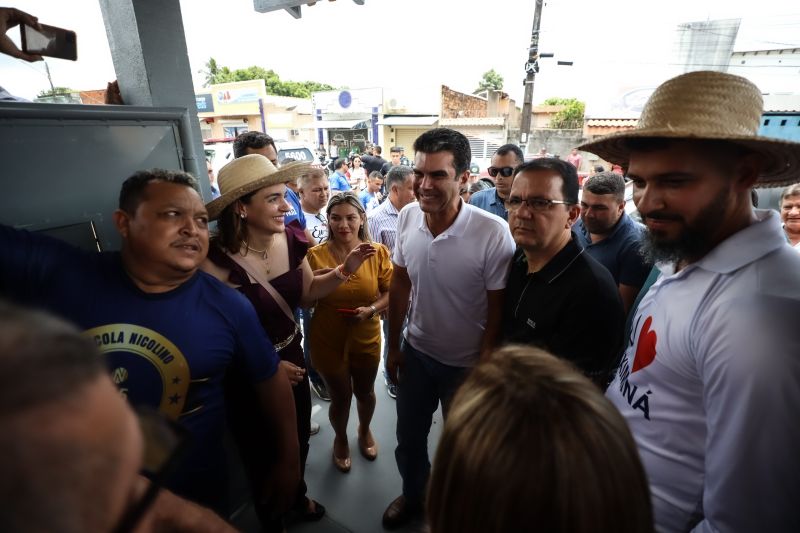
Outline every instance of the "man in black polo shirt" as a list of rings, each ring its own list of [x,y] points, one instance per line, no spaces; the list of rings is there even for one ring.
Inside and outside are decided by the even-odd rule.
[[[509,216],[509,226],[518,248],[511,265],[504,309],[504,342],[525,343],[540,346],[575,365],[603,389],[622,343],[624,328],[624,315],[622,303],[614,281],[608,270],[591,257],[573,239],[571,227],[578,217],[578,178],[575,166],[554,158],[538,158],[518,166],[506,205]]]
[[[652,267],[652,263],[648,262],[640,252],[642,233],[645,227],[633,220],[625,212],[625,181],[621,175],[613,172],[602,172],[585,179],[580,206],[580,218],[573,227],[577,242],[586,248],[586,252],[608,269],[617,285],[626,314],[632,306]]]
[[[373,148],[373,155],[365,155],[361,156],[362,164],[368,176],[372,171],[381,171],[383,165],[388,162],[381,156],[382,150],[380,146],[375,145]]]

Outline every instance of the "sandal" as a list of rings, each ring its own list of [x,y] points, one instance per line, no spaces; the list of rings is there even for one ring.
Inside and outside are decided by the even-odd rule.
[[[336,453],[336,443],[334,439],[334,443],[332,457],[334,465],[340,472],[346,473],[350,471],[351,467],[351,460],[349,450],[349,446],[344,457],[338,457]]]
[[[363,457],[370,461],[374,461],[377,457],[378,453],[378,447],[377,443],[371,433],[371,431],[367,433],[367,438],[366,438],[362,439],[360,430],[360,426],[359,428],[358,447]],[[367,445],[367,439],[373,441],[371,446]]]

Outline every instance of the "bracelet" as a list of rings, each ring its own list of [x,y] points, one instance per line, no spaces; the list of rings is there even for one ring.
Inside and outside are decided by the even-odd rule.
[[[351,274],[350,273],[346,273],[344,269],[344,264],[337,266],[334,270],[335,275],[341,280],[346,282],[349,278]]]
[[[370,318],[374,318],[375,316],[378,312],[376,307],[374,306],[376,305],[370,305],[371,310],[372,308],[372,313],[370,317]]]

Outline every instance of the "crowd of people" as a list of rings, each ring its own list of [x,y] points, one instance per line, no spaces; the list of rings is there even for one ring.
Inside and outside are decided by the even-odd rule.
[[[348,180],[348,161],[337,160],[331,177],[304,162],[278,161],[273,140],[265,133],[247,132],[235,140],[233,160],[220,170],[214,199],[204,203],[195,177],[177,170],[140,170],[123,183],[114,222],[123,243],[119,252],[86,253],[48,236],[0,225],[0,295],[14,304],[0,303],[0,491],[6,500],[0,511],[1,531],[230,531],[225,431],[230,430],[248,477],[251,496],[263,531],[283,531],[288,519],[320,521],[326,508],[307,495],[304,473],[311,433],[311,390],[329,402],[332,465],[344,474],[352,469],[347,426],[353,395],[356,401],[358,453],[372,461],[381,449],[370,428],[376,405],[374,385],[379,369],[396,404],[396,461],[403,491],[383,513],[382,527],[392,530],[422,518],[433,533],[503,531],[800,531],[800,428],[800,329],[800,187],[800,144],[756,136],[762,106],[758,89],[745,79],[717,72],[694,72],[671,79],[655,90],[636,129],[595,140],[579,148],[625,168],[643,224],[625,214],[624,179],[615,172],[597,172],[580,187],[575,162],[544,156],[527,161],[517,145],[504,145],[494,154],[488,172],[495,186],[462,198],[470,177],[470,145],[465,135],[447,128],[430,129],[415,140],[413,164],[394,148],[390,163],[375,155],[358,156]],[[751,190],[758,186],[790,185],[781,196],[780,213],[752,208]],[[446,422],[432,467],[427,451],[432,417],[440,406]],[[3,20],[30,20],[13,9]]]

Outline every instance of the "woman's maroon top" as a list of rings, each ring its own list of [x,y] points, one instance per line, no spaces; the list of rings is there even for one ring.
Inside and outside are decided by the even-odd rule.
[[[244,269],[217,246],[211,246],[207,257],[218,266],[230,270],[228,281],[238,286],[237,290],[243,294],[253,305],[264,330],[274,344],[284,341],[295,331],[295,323],[289,319],[270,295],[259,283],[251,281]],[[289,258],[289,271],[271,280],[270,284],[286,301],[292,311],[296,313],[302,294],[303,272],[300,267],[309,247],[304,231],[296,221],[292,221],[285,229],[287,239]],[[302,345],[302,336],[299,330],[291,343],[278,352],[281,358],[305,369]]]

